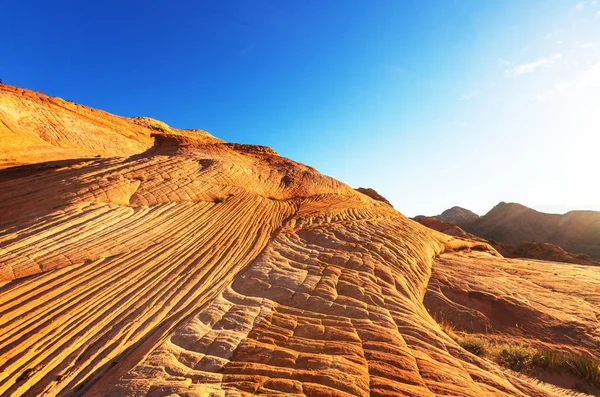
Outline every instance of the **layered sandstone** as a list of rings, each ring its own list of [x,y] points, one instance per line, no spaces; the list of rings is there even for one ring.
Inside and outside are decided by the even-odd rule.
[[[478,250],[484,259],[503,261],[489,245],[442,234],[409,220],[394,209],[308,167],[281,157],[267,147],[225,143],[203,132],[177,130],[149,119],[126,119],[63,102],[25,90],[3,87],[0,117],[7,128],[1,131],[15,150],[5,163],[29,164],[0,172],[0,357],[0,396],[236,396],[259,395],[333,396],[569,396],[567,391],[519,377],[464,350],[442,331],[423,303],[435,258]],[[590,321],[595,309],[583,308],[572,316]],[[49,126],[53,139],[45,140],[40,132]],[[102,148],[101,157],[88,157]],[[498,294],[511,293],[504,287]]]

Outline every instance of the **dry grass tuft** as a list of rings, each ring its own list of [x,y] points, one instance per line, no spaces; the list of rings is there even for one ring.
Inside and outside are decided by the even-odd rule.
[[[444,332],[459,344],[462,348],[471,353],[490,360],[506,368],[523,373],[532,373],[535,369],[540,368],[556,371],[569,370],[575,375],[593,385],[600,386],[600,362],[590,356],[567,354],[556,351],[536,349],[535,347],[509,341],[499,341],[483,335],[470,334],[465,332],[457,331],[450,321],[443,319],[437,322]]]
[[[570,357],[567,362],[567,364],[572,371],[578,376],[592,384],[600,385],[600,363],[596,360],[589,357],[583,356],[576,357]]]

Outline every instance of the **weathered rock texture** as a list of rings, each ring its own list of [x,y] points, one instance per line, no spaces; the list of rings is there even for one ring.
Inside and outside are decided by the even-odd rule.
[[[517,343],[522,342],[554,351],[575,352],[593,357],[600,357],[600,267],[530,260],[491,258],[487,255],[475,252],[468,254],[444,254],[435,261],[432,275],[425,298],[425,305],[434,316],[450,320],[458,329],[513,341]]]
[[[443,221],[435,217],[418,216],[413,219],[423,225],[435,230],[439,231],[448,235],[470,240],[487,242],[487,240],[483,239],[465,231],[460,227],[453,223],[449,222]]]
[[[106,112],[40,93],[0,83],[0,169],[19,165],[69,159],[115,156],[128,156],[140,153],[152,147],[155,141],[150,137],[152,133],[174,134],[194,137],[209,142],[217,142],[221,141],[200,130],[180,130],[172,128],[159,121],[144,117],[129,118],[119,117]]]
[[[147,119],[124,119],[20,89],[3,87],[0,114],[13,153],[7,163],[48,162],[3,171],[0,180],[0,373],[0,396],[227,396],[270,395],[324,396],[542,396],[567,395],[565,391],[517,377],[463,350],[441,330],[422,304],[435,257],[444,251],[468,251],[472,248],[496,253],[486,245],[445,235],[415,223],[388,206],[312,169],[279,156],[266,147],[223,143],[205,133],[179,131]],[[83,157],[100,151],[102,158],[63,160],[70,156]],[[49,126],[52,139],[44,140],[40,132]]]

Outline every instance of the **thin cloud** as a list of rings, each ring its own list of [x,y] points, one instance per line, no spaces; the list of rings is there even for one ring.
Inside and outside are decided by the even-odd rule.
[[[582,72],[572,80],[562,81],[556,84],[545,92],[534,96],[534,100],[541,102],[557,96],[566,94],[572,91],[588,90],[590,89],[595,90],[600,88],[600,61],[590,68]]]
[[[400,66],[399,66],[392,64],[383,64],[382,67],[392,74],[401,77],[410,77],[411,73],[406,69]]]
[[[589,50],[592,49],[596,49],[597,47],[594,43],[590,42],[586,42],[582,43],[576,41],[576,46],[581,49]]]
[[[479,94],[479,92],[475,91],[471,92],[469,92],[462,95],[461,98],[463,100],[467,101],[472,99],[478,96]]]
[[[518,75],[529,73],[533,73],[540,68],[550,66],[557,62],[562,56],[562,54],[558,53],[547,57],[543,57],[536,60],[532,62],[518,65],[510,69],[506,69],[505,71],[507,74]]]
[[[251,43],[251,44],[240,50],[238,53],[241,56],[243,56],[251,52],[254,48],[256,44],[257,43]]]
[[[576,6],[577,9],[582,9],[587,6],[589,5],[591,6],[595,6],[599,3],[598,2],[597,0],[590,1],[592,0],[586,0],[579,2]]]

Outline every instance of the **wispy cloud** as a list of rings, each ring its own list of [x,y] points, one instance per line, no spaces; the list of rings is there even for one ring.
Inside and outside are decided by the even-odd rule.
[[[598,2],[597,0],[585,0],[576,4],[576,8],[578,9],[582,9],[587,6],[595,6],[599,3]]]
[[[577,2],[576,8],[581,9],[589,5],[595,5],[596,3],[596,1],[585,0],[578,3]]]
[[[388,72],[396,76],[401,77],[409,77],[411,74],[408,70],[403,67],[393,64],[383,64],[382,67]]]
[[[539,101],[544,101],[562,94],[566,94],[571,91],[580,92],[587,89],[596,90],[600,87],[600,61],[588,69],[583,71],[573,78],[574,79],[559,82],[545,92],[534,97],[534,100]]]
[[[463,100],[467,101],[472,99],[478,96],[479,94],[479,92],[475,91],[471,92],[469,92],[462,95],[461,98]]]
[[[257,43],[251,43],[251,44],[245,47],[238,51],[238,55],[243,56],[251,52],[254,48],[256,44]]]
[[[585,42],[581,43],[577,41],[576,42],[575,44],[578,48],[586,50],[595,49],[597,48],[596,44],[595,44],[591,42]]]
[[[517,65],[512,68],[504,70],[507,74],[518,75],[528,73],[532,73],[541,68],[550,66],[557,62],[563,56],[559,52],[550,56],[540,58],[532,62],[523,64]]]

